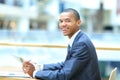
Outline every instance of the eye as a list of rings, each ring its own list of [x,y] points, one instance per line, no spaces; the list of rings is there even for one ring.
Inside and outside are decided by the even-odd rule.
[[[62,23],[64,21],[60,20],[59,19],[59,23]]]
[[[70,19],[66,19],[65,22],[71,22],[71,20]]]

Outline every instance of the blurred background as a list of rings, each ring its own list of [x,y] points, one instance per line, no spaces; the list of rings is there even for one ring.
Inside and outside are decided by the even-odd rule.
[[[120,80],[120,0],[93,0],[95,1],[87,0],[0,0],[0,66],[21,66],[21,62],[18,59],[19,56],[25,60],[31,60],[34,62],[41,63],[39,64],[48,63],[52,63],[62,61],[64,61],[66,54],[66,48],[55,48],[43,47],[21,46],[3,45],[3,43],[12,43],[21,44],[25,43],[34,44],[48,44],[63,45],[67,46],[67,41],[68,43],[67,37],[63,36],[58,27],[58,19],[60,12],[61,12],[66,8],[73,8],[77,10],[80,14],[82,22],[81,28],[90,38],[94,44],[97,49],[97,55],[99,60],[99,64],[101,75],[103,79],[101,80],[108,80],[109,75],[111,71],[114,67],[118,67],[117,75],[117,79],[115,80]],[[101,49],[97,48],[100,47]]]

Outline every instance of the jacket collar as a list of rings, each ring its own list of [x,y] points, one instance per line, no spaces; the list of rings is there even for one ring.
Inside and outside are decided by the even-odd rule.
[[[70,40],[69,38],[69,43],[67,43],[71,46],[69,47],[72,47],[72,45],[75,39],[79,32],[80,34],[81,30],[78,30],[71,38]]]

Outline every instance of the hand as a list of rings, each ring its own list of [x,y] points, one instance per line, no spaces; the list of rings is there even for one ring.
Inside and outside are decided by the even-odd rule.
[[[25,61],[24,63],[23,61],[23,67],[22,68],[24,73],[26,73],[31,77],[33,77],[33,73],[35,69],[34,65],[29,61]]]

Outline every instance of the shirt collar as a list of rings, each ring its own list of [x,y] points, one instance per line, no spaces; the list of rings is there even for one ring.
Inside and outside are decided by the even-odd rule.
[[[69,44],[71,48],[73,43],[73,42],[75,38],[77,35],[81,30],[78,30],[69,40],[68,44]]]

